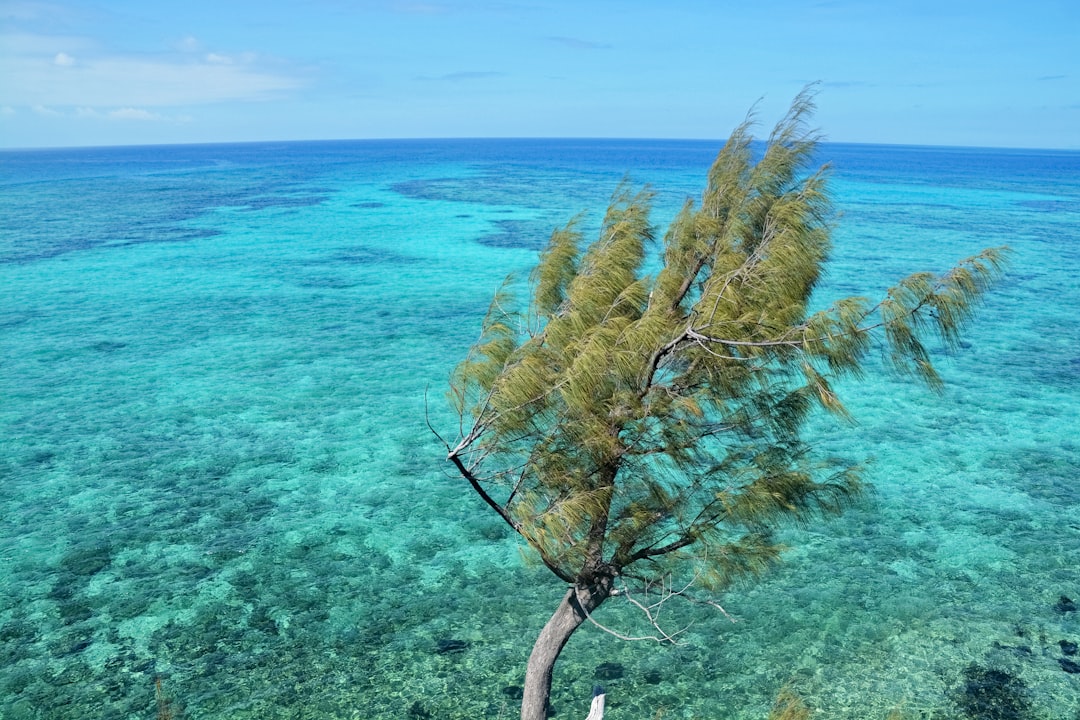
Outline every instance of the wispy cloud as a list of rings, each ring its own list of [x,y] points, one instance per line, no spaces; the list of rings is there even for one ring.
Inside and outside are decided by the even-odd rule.
[[[1047,75],[1041,76],[1036,79],[1039,81],[1053,81],[1066,79],[1069,77],[1064,74],[1058,74],[1056,75]]]
[[[567,47],[580,50],[588,50],[609,49],[612,45],[577,38],[561,36],[549,36],[547,39],[551,42]]]
[[[279,96],[305,84],[300,73],[263,60],[255,53],[236,53],[208,52],[196,57],[191,51],[201,48],[197,40],[188,38],[181,42],[187,52],[154,55],[134,55],[103,52],[87,39],[20,34],[0,36],[0,44],[9,49],[4,62],[4,101],[11,106],[135,108],[197,105],[239,100],[261,100]]]
[[[163,119],[161,115],[143,109],[133,108],[123,108],[111,111],[107,114],[110,118],[124,120],[149,121],[155,121]]]
[[[60,110],[37,105],[32,110],[41,115],[99,121],[133,122],[186,123],[192,120],[191,115],[174,115],[151,111],[143,108],[127,107],[111,109],[82,106],[71,109]]]

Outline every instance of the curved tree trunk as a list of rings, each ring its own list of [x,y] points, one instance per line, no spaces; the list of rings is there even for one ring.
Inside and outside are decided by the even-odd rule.
[[[597,587],[587,589],[575,588],[569,589],[552,616],[539,634],[529,658],[526,673],[521,710],[521,720],[547,720],[553,670],[556,660],[572,634],[586,619],[586,613],[590,614],[611,594],[610,580]]]

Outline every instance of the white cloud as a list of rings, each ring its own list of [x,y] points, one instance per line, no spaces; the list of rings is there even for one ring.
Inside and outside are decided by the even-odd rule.
[[[61,111],[43,106],[39,106],[32,108],[36,113],[53,117],[72,117],[83,120],[110,121],[151,121],[178,124],[189,123],[193,120],[192,116],[186,114],[173,116],[150,111],[142,108],[128,107],[110,109],[106,108],[101,109],[89,106],[79,106],[70,111]],[[0,115],[15,114],[14,108],[0,108]]]
[[[13,107],[5,105],[5,106],[0,107],[0,116],[11,116],[17,113]]]
[[[159,120],[164,119],[159,115],[143,109],[131,108],[123,108],[108,112],[108,117],[115,119],[144,121],[153,120]]]
[[[81,39],[21,34],[0,36],[0,45],[7,50],[0,63],[4,80],[4,103],[13,106],[72,107],[155,108],[267,99],[300,87],[304,83],[299,75],[268,66],[252,53],[235,54],[211,53],[198,60],[187,54],[152,56],[103,54],[86,41]]]

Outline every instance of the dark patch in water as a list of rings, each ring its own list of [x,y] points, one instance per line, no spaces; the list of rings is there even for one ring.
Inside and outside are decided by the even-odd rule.
[[[995,649],[1002,650],[1016,655],[1020,657],[1029,657],[1033,654],[1032,647],[1025,645],[1006,645],[995,641],[991,644]]]
[[[108,545],[98,545],[73,550],[64,555],[59,564],[59,569],[63,572],[78,577],[86,578],[94,575],[110,565],[113,558],[113,548]]]
[[[210,238],[219,236],[224,234],[222,230],[210,228],[200,228],[196,229],[184,228],[177,228],[172,230],[170,241],[186,241]]]
[[[0,318],[0,329],[7,329],[30,323],[34,319],[39,316],[39,312],[23,311],[9,311],[5,317]]]
[[[11,253],[0,256],[0,264],[27,264],[39,261],[51,259],[72,252],[89,249],[101,244],[84,239],[78,239],[64,244],[41,248],[35,252]]]
[[[508,249],[517,249],[540,250],[546,245],[549,235],[541,224],[533,221],[507,219],[493,222],[499,231],[481,237],[476,240],[481,244],[490,247]]]
[[[367,202],[360,202],[352,204],[351,203],[351,207],[359,209],[376,209],[385,207],[387,205],[385,203],[374,201],[369,201]]]
[[[491,174],[466,178],[438,178],[411,180],[392,184],[390,189],[396,193],[412,199],[475,203],[491,206],[514,206],[541,207],[542,203],[539,198],[540,189],[532,182],[526,182],[519,178],[512,178]]]
[[[263,605],[257,605],[248,620],[249,627],[266,634],[271,635],[279,635],[279,628],[276,622],[271,616],[268,608]]]
[[[226,563],[241,557],[245,555],[248,550],[244,547],[235,547],[217,546],[204,551],[204,556],[217,562]]]
[[[434,179],[424,179],[404,181],[392,184],[390,189],[394,192],[405,197],[424,200],[459,200],[451,189],[463,181],[455,178],[438,178]]]
[[[1068,391],[1072,391],[1080,387],[1080,357],[1071,357],[1067,358],[1058,356],[1048,355],[1042,358],[1040,362],[1025,368],[1021,366],[1019,371],[1027,371],[1039,382],[1044,384],[1058,387]]]
[[[958,704],[965,715],[973,720],[1025,720],[1031,717],[1031,706],[1027,694],[1027,689],[1023,681],[1002,670],[991,669],[972,664],[963,670],[963,682],[958,699]]]
[[[407,712],[407,717],[416,720],[429,720],[433,717],[430,711],[427,710],[421,702],[418,700],[412,703]]]
[[[305,288],[324,289],[349,289],[357,286],[360,284],[338,277],[312,277],[296,281],[297,286]]]
[[[76,588],[73,582],[69,582],[69,580],[78,580],[72,575],[62,575],[61,580],[55,583],[50,589],[46,595],[48,599],[56,601],[63,601],[68,600],[74,595]]]
[[[214,515],[221,521],[227,525],[234,525],[247,522],[256,522],[263,519],[274,510],[275,504],[269,497],[249,494],[240,499],[223,501],[215,508]]]
[[[94,343],[90,346],[91,349],[99,352],[108,353],[117,351],[127,347],[127,343],[116,341],[105,340]]]
[[[58,604],[58,609],[61,620],[65,626],[72,625],[83,622],[92,618],[94,614],[92,608],[84,602],[78,601],[65,601]],[[84,639],[86,645],[77,645],[70,653],[79,652],[89,644],[90,639]]]
[[[1040,211],[1058,213],[1080,213],[1080,202],[1072,200],[1030,200],[1017,202],[1017,206]]]
[[[1017,481],[1019,489],[1032,497],[1058,504],[1067,505],[1080,502],[1080,473],[1077,469],[1077,457],[1075,452],[1067,447],[1062,446],[1057,448],[1035,448],[997,454],[994,461],[1009,469]]]
[[[396,193],[412,199],[473,203],[496,207],[528,207],[537,209],[558,210],[558,215],[568,217],[585,208],[601,206],[609,199],[609,194],[618,182],[618,175],[612,175],[610,182],[597,178],[584,183],[580,175],[568,170],[563,172],[553,169],[543,183],[512,165],[498,164],[482,168],[477,174],[466,177],[451,177],[416,179],[392,184],[389,188]],[[569,204],[561,209],[551,207],[551,186],[558,186],[560,198]]]
[[[33,624],[24,620],[16,619],[5,623],[0,629],[0,644],[10,649],[20,646],[26,647],[38,640],[40,636],[37,630]]]
[[[244,210],[255,211],[271,208],[288,208],[307,207],[320,205],[327,200],[327,196],[306,196],[302,197],[280,196],[275,197],[257,198],[248,200],[245,204]]]
[[[437,641],[435,651],[438,654],[454,654],[464,652],[469,646],[469,642],[459,639],[441,639]]]
[[[30,464],[37,465],[49,465],[55,459],[56,455],[52,450],[38,450],[30,453],[29,460]]]
[[[305,261],[304,264],[310,266],[331,267],[339,265],[363,266],[381,264],[397,264],[404,265],[419,262],[418,258],[379,248],[360,246],[341,250],[333,255],[314,258]]]
[[[11,249],[0,255],[0,263],[21,264],[48,260],[64,254],[102,247],[120,247],[151,242],[172,242],[202,239],[220,234],[217,230],[193,228],[188,225],[223,208],[254,210],[270,207],[304,207],[323,203],[335,190],[331,188],[317,188],[297,182],[267,182],[248,176],[240,187],[209,173],[196,184],[187,176],[155,176],[98,178],[77,180],[52,188],[57,197],[55,203],[46,197],[39,201],[43,209],[19,224],[20,236]],[[51,206],[63,206],[64,212],[46,210]]]
[[[352,265],[368,265],[384,263],[391,264],[409,264],[417,262],[416,258],[411,257],[385,250],[362,247],[334,254],[332,261]]]
[[[620,663],[606,662],[596,666],[594,670],[594,678],[601,680],[615,680],[623,677],[625,672],[624,666]]]
[[[151,229],[146,235],[110,244],[121,247],[155,243],[175,243],[199,240],[215,237],[224,234],[221,230],[209,228],[164,227]]]

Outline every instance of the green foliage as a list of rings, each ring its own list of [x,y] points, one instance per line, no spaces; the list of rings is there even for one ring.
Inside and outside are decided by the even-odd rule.
[[[870,349],[882,346],[896,370],[939,385],[925,342],[929,334],[954,347],[976,303],[1000,271],[1005,249],[986,250],[941,276],[921,272],[900,281],[879,303],[862,298],[837,299],[827,310],[811,313],[808,304],[828,258],[833,214],[827,186],[828,168],[809,167],[818,137],[805,126],[813,107],[811,92],[802,93],[776,127],[755,163],[749,121],[735,130],[710,169],[700,206],[689,201],[668,229],[659,249],[649,216],[652,193],[618,187],[596,240],[585,247],[577,219],[554,233],[530,279],[531,301],[518,303],[503,285],[483,323],[481,337],[452,376],[451,395],[462,418],[462,432],[447,455],[480,496],[538,552],[542,561],[563,580],[585,587],[601,576],[653,581],[674,571],[691,572],[699,584],[720,589],[742,576],[759,572],[780,556],[770,532],[784,522],[808,523],[840,511],[861,492],[859,469],[816,460],[800,434],[809,416],[822,411],[846,418],[846,409],[832,387],[835,378],[861,374]],[[662,256],[656,275],[645,275],[643,269]]]

